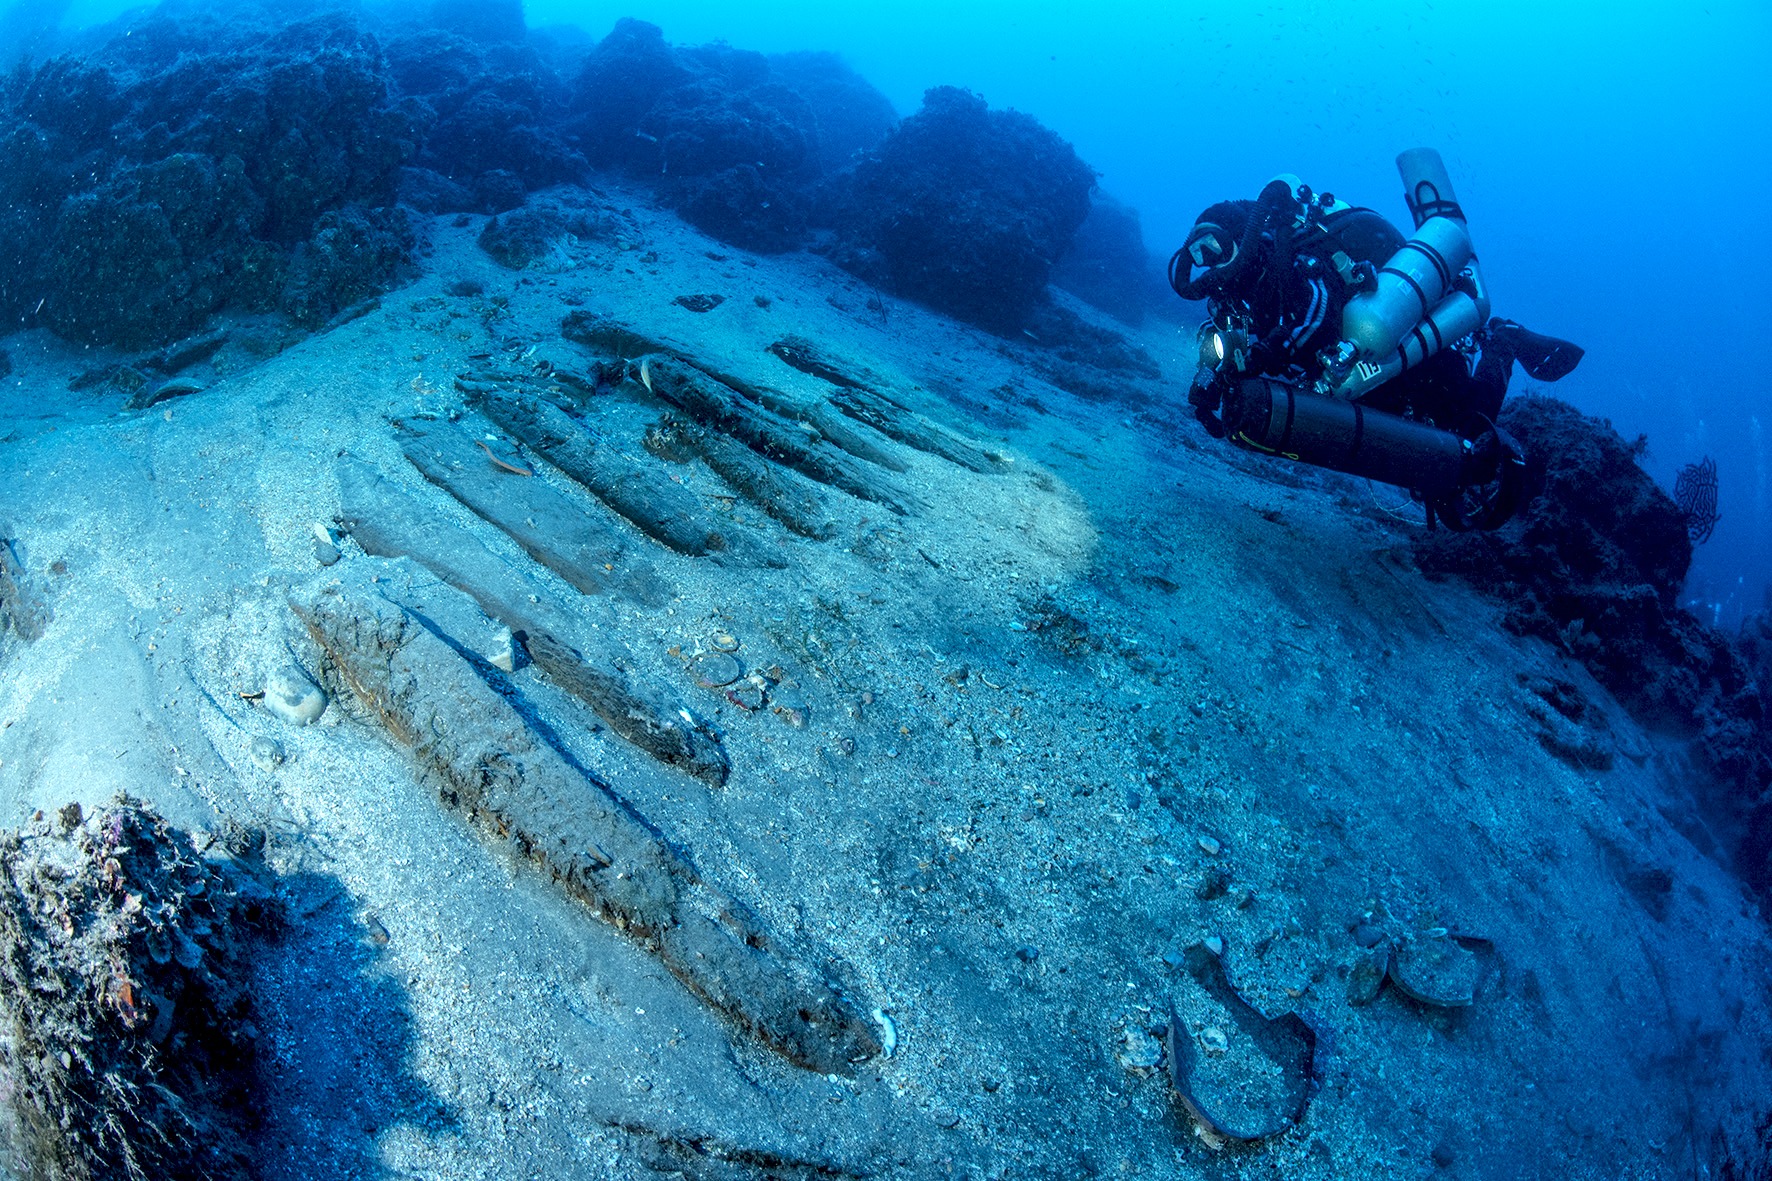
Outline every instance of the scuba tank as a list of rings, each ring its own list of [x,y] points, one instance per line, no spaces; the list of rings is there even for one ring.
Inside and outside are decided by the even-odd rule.
[[[1501,428],[1492,428],[1474,439],[1349,401],[1320,396],[1274,378],[1255,376],[1234,381],[1225,393],[1222,408],[1224,428],[1234,444],[1253,450],[1410,489],[1423,497],[1431,524],[1436,517],[1453,531],[1496,529],[1511,517],[1524,496],[1525,462],[1517,443]]]
[[[1448,217],[1427,218],[1412,238],[1384,264],[1372,289],[1353,296],[1345,306],[1342,321],[1342,340],[1354,345],[1365,357],[1383,357],[1393,353],[1416,326],[1434,313],[1472,255],[1472,244],[1465,225]]]
[[[1343,312],[1342,343],[1325,361],[1325,375],[1317,384],[1317,393],[1353,400],[1439,353],[1445,347],[1479,329],[1489,317],[1490,303],[1465,220],[1438,152],[1420,147],[1400,154],[1396,160],[1417,234],[1385,264],[1373,289],[1351,298]]]

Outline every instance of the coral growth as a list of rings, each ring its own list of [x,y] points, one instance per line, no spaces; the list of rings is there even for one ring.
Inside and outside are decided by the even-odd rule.
[[[1555,399],[1537,397],[1515,400],[1504,409],[1499,424],[1518,438],[1528,457],[1527,490],[1531,500],[1515,520],[1494,533],[1427,533],[1416,544],[1417,561],[1430,573],[1458,574],[1506,604],[1509,629],[1550,640],[1580,660],[1647,726],[1692,740],[1699,762],[1719,789],[1719,815],[1746,826],[1742,869],[1759,888],[1772,888],[1772,810],[1757,805],[1772,780],[1772,737],[1768,737],[1763,696],[1741,654],[1727,638],[1678,607],[1675,601],[1693,555],[1684,513],[1637,465],[1638,452],[1607,424]]]
[[[204,859],[189,839],[140,803],[122,797],[87,818],[76,803],[18,833],[0,833],[0,1144],[24,1176],[47,1178],[233,1178],[246,1174],[255,1038],[245,977],[246,947],[274,917],[269,896],[247,877]]]
[[[322,219],[351,205],[391,206],[399,168],[418,130],[411,112],[391,100],[378,42],[346,17],[319,17],[270,29],[153,15],[83,59],[65,57],[15,71],[0,89],[0,138],[9,164],[0,179],[8,267],[0,284],[0,313],[17,322],[36,314],[59,333],[78,342],[144,347],[183,335],[223,306],[274,307],[293,256],[322,229]]]
[[[1094,175],[1065,141],[1020,111],[991,111],[982,98],[963,90],[943,86],[926,92],[923,108],[900,125],[878,149],[856,167],[840,205],[838,262],[900,293],[984,328],[1003,333],[1019,332],[1044,292],[1053,261],[1064,253],[1088,212]]]

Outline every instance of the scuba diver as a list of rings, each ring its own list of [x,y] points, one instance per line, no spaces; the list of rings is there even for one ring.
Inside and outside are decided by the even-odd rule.
[[[1204,210],[1168,267],[1171,285],[1183,299],[1206,301],[1210,318],[1199,330],[1200,362],[1188,399],[1207,432],[1243,447],[1405,487],[1424,502],[1430,529],[1437,519],[1453,530],[1497,528],[1519,508],[1525,466],[1519,447],[1495,422],[1516,360],[1533,378],[1554,382],[1574,369],[1584,350],[1489,314],[1489,298],[1461,209],[1437,151],[1416,148],[1397,157],[1417,234],[1407,241],[1382,215],[1314,192],[1290,175],[1271,180],[1256,200],[1223,201]]]

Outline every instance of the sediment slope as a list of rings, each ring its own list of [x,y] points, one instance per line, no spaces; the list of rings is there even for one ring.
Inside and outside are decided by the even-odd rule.
[[[1366,485],[1299,476],[1208,445],[1179,426],[1189,338],[1156,325],[1136,337],[1166,376],[1100,370],[1084,403],[1038,376],[1038,353],[878,296],[816,257],[734,254],[618,189],[609,192],[620,240],[562,240],[528,271],[506,271],[477,247],[481,217],[425,221],[425,274],[340,326],[289,345],[246,320],[165,399],[69,380],[124,357],[16,335],[0,405],[8,628],[0,640],[0,823],[133,792],[182,829],[261,828],[294,936],[259,965],[254,1008],[269,1094],[254,1153],[264,1176],[597,1177],[1261,1176],[1683,1177],[1747,1151],[1766,1103],[1772,944],[1753,903],[1719,863],[1685,790],[1680,749],[1643,731],[1579,665],[1499,626],[1500,609],[1412,567],[1409,526],[1378,510]],[[1301,1126],[1250,1150],[1204,1136],[1175,1099],[1162,1046],[1172,1008],[1204,1065],[1265,1069],[1244,1026],[1218,1018],[1188,966],[1212,936],[1236,985],[1267,1016],[1298,1010],[1318,1033],[1320,1079]],[[1412,1001],[1455,935],[1489,951],[1471,1005]],[[327,695],[324,713],[302,725],[304,685]]]

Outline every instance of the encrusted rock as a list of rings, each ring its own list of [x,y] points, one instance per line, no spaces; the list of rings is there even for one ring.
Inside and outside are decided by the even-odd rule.
[[[268,895],[248,878],[202,860],[190,839],[136,800],[120,797],[82,820],[77,805],[60,810],[60,827],[0,834],[0,1029],[0,1154],[17,1176],[49,1179],[161,1177],[214,1179],[252,1175],[247,1142],[255,1049],[245,951],[269,929],[275,915]]]

